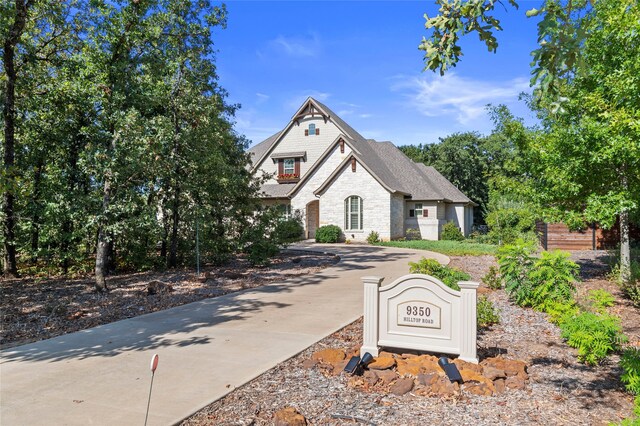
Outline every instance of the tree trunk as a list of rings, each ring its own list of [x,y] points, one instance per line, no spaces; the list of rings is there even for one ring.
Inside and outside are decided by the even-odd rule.
[[[177,252],[178,238],[179,214],[179,208],[180,186],[176,183],[174,198],[172,205],[172,227],[170,243],[170,248],[168,264],[168,268],[173,268],[177,266]]]
[[[22,0],[15,0],[15,18],[3,47],[3,64],[6,75],[5,100],[3,111],[4,127],[4,155],[3,162],[4,172],[8,182],[4,189],[3,196],[4,221],[3,225],[4,247],[4,259],[3,272],[5,276],[18,277],[15,241],[14,191],[15,139],[15,87],[17,76],[15,65],[15,51],[24,30],[29,6]]]
[[[98,232],[95,271],[95,283],[96,291],[101,292],[108,292],[109,290],[106,283],[106,277],[108,268],[109,256],[109,241],[105,227],[106,220],[103,218],[100,226]],[[111,198],[111,188],[110,179],[108,176],[105,181],[103,192],[103,202],[102,209],[103,215],[107,213]]]
[[[629,220],[629,214],[627,210],[623,210],[620,215],[620,276],[622,283],[627,284],[631,281],[630,241]]]
[[[32,224],[31,231],[31,247],[32,255],[31,262],[36,265],[38,258],[40,222],[40,208],[38,200],[40,196],[41,189],[40,186],[44,165],[44,160],[40,158],[34,172],[33,194],[31,202],[34,208],[33,214],[31,220]]]

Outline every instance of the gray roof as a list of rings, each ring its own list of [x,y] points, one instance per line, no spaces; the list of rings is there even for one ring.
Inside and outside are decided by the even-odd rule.
[[[265,184],[260,188],[260,192],[264,194],[265,198],[286,198],[291,191],[296,185],[296,183],[286,183],[282,184]]]
[[[346,133],[346,137],[352,139],[348,142],[353,144],[354,154],[380,182],[385,187],[393,192],[408,194],[414,200],[437,201],[445,201],[465,203],[472,201],[434,168],[420,163],[415,163],[390,142],[378,142],[372,139],[366,139],[329,108],[313,98],[308,98],[326,113],[333,122]],[[253,155],[254,161],[259,160],[269,151],[282,132],[279,132],[249,150]],[[296,184],[269,184],[263,186],[262,190],[271,197],[284,197],[292,191]],[[347,166],[344,161],[342,167]]]

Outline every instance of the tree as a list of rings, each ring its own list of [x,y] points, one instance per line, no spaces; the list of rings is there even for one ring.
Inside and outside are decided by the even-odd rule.
[[[434,167],[466,195],[481,207],[473,211],[478,215],[475,222],[482,222],[484,218],[480,216],[487,207],[489,196],[489,179],[498,174],[504,173],[507,161],[514,157],[515,149],[511,141],[498,131],[486,137],[474,132],[466,132],[464,133],[455,133],[440,139],[439,143],[427,145],[411,146],[403,146],[399,148],[412,160]],[[496,111],[501,110],[505,107],[499,106],[490,111]]]
[[[535,87],[532,105],[542,119],[544,130],[523,147],[529,152],[536,198],[552,217],[575,219],[577,215],[587,221],[597,221],[605,227],[611,227],[619,217],[621,241],[621,275],[624,281],[630,280],[629,217],[640,210],[640,125],[640,7],[635,1],[571,1],[564,3],[546,0],[540,9],[529,10],[526,15],[542,17],[538,26],[539,48],[533,51],[532,83]],[[491,51],[499,46],[492,32],[500,29],[499,22],[489,14],[497,2],[492,0],[480,1],[439,0],[441,15],[427,19],[426,28],[433,30],[429,39],[424,39],[420,49],[425,50],[426,68],[444,73],[459,60],[461,52],[458,42],[460,35],[476,31]]]
[[[2,233],[4,258],[3,273],[7,276],[17,276],[16,241],[17,216],[16,211],[16,195],[19,191],[20,168],[15,154],[23,151],[19,137],[26,110],[25,106],[52,80],[55,72],[50,71],[57,61],[57,56],[66,46],[66,38],[70,29],[67,18],[75,2],[67,2],[27,0],[16,0],[12,3],[3,1],[0,7],[0,39],[2,43],[2,90],[0,97],[3,102],[3,144],[3,166],[1,179],[2,201]],[[39,180],[44,163],[34,177]],[[40,156],[39,161],[44,161]]]

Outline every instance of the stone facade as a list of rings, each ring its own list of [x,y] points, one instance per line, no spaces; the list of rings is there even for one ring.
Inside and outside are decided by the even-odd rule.
[[[371,231],[378,232],[382,240],[389,240],[391,236],[391,195],[361,164],[357,163],[355,173],[349,164],[343,168],[331,185],[321,197],[320,225],[335,224],[342,228],[346,239],[357,241],[364,241]],[[351,196],[357,196],[363,199],[363,225],[361,230],[345,229],[345,200]]]

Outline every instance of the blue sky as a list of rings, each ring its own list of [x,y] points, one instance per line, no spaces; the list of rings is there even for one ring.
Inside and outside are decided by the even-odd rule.
[[[525,10],[536,6],[537,2],[521,2],[521,10],[497,8],[496,15],[501,19],[504,31],[498,34],[500,45],[496,54],[487,51],[474,34],[463,39],[463,58],[461,63],[444,77],[430,71],[423,72],[422,52],[416,48],[425,32],[423,14],[435,15],[437,8],[431,1],[320,2],[312,1],[232,1],[227,2],[229,27],[214,34],[220,83],[229,93],[229,102],[242,105],[236,116],[236,129],[255,144],[283,128],[307,96],[312,96],[325,103],[364,136],[378,140],[389,140],[398,145],[438,142],[438,138],[454,133],[473,130],[488,134],[492,127],[484,105],[504,103],[529,122],[533,122],[533,116],[517,98],[520,92],[529,91],[530,53],[536,46],[536,22],[524,16]]]

